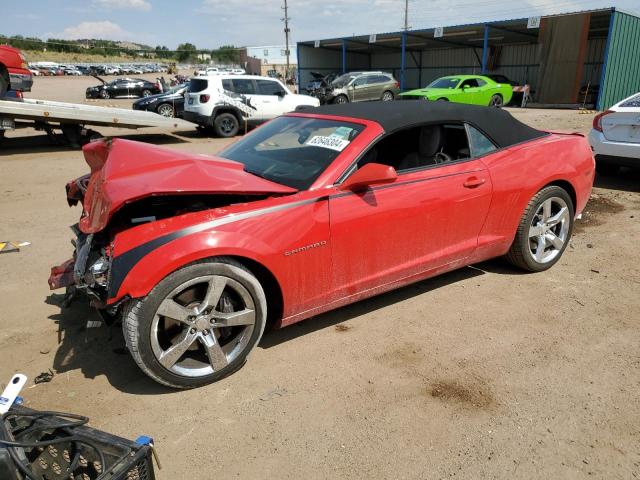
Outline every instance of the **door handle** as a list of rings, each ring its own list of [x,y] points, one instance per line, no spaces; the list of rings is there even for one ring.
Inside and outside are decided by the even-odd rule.
[[[474,176],[473,177],[469,177],[462,185],[466,188],[475,188],[484,184],[486,179],[482,178],[478,178]]]

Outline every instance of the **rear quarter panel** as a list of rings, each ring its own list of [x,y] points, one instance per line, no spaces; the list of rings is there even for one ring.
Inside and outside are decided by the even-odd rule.
[[[546,137],[514,146],[484,157],[483,161],[489,170],[494,190],[489,214],[480,233],[477,254],[479,260],[505,254],[512,244],[517,228],[527,204],[536,193],[547,185],[559,182],[568,182],[575,194],[575,214],[579,215],[584,208],[590,195],[595,173],[595,166],[590,147],[584,136],[577,134],[551,134]]]

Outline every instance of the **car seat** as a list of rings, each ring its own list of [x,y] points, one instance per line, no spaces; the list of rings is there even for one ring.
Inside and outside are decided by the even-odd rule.
[[[444,138],[444,128],[440,125],[421,126],[419,138],[418,152],[412,152],[407,155],[398,163],[397,170],[406,170],[435,164],[450,160],[449,156],[442,152],[442,145]]]

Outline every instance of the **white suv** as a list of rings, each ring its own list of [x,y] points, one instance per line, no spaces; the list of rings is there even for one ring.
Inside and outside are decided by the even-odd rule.
[[[242,123],[257,124],[295,110],[301,106],[319,106],[319,99],[310,96],[294,94],[278,80],[272,78],[247,75],[224,74],[216,76],[198,76],[191,79],[185,96],[183,118],[206,128],[212,128],[217,136],[230,137],[237,135]]]

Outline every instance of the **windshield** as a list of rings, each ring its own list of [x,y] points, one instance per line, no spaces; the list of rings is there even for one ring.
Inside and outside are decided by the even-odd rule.
[[[300,190],[306,190],[365,127],[361,125],[346,122],[286,116],[277,118],[235,143],[218,154],[221,157],[241,163],[245,166],[244,170],[262,178]]]
[[[183,84],[179,84],[171,88],[165,93],[170,94],[182,93],[181,91],[185,89],[187,85]]]
[[[345,74],[338,77],[334,80],[333,80],[332,84],[337,86],[341,86],[345,85],[350,82],[354,77],[355,79],[355,75],[351,74]]]
[[[460,80],[459,78],[444,77],[436,80],[429,84],[427,88],[455,89],[457,86]]]

